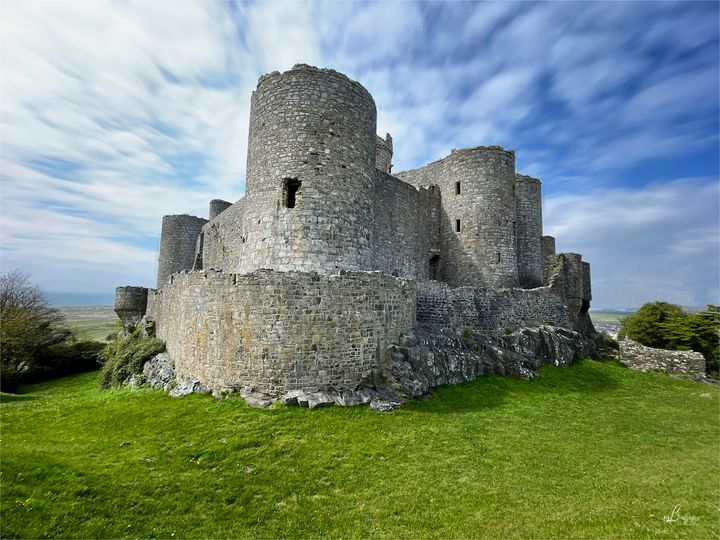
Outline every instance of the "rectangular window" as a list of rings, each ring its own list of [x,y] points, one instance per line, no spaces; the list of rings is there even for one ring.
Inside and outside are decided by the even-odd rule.
[[[498,252],[497,257],[497,262],[500,263],[501,261],[501,254],[502,253]]]
[[[456,233],[461,231],[461,223],[460,219],[456,219],[455,226]]]
[[[287,208],[294,208],[296,205],[296,195],[301,185],[301,181],[297,179],[293,178],[286,178],[283,182],[283,205]]]
[[[462,194],[461,193],[461,182],[457,182],[455,183],[456,195]]]

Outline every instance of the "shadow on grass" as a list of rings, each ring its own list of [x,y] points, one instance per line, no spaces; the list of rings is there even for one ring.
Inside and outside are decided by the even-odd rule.
[[[0,393],[0,403],[27,401],[35,400],[37,398],[31,395],[20,393],[8,393],[2,392],[4,393]]]
[[[611,392],[617,389],[625,367],[613,360],[601,360],[581,359],[567,367],[544,366],[540,369],[538,378],[528,380],[496,375],[483,376],[475,380],[455,385],[443,385],[433,389],[433,398],[427,401],[417,398],[405,405],[408,410],[442,414],[451,413],[476,412],[501,406],[509,394],[521,393],[527,396],[537,395],[581,393],[591,394],[596,393]]]

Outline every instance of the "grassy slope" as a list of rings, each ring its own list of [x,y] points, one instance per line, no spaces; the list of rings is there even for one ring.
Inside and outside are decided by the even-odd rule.
[[[392,413],[377,413],[366,408],[252,410],[235,397],[217,402],[207,395],[172,399],[157,391],[100,391],[92,373],[26,388],[28,394],[2,399],[2,536],[43,537],[373,537],[623,537],[718,538],[719,462],[718,389],[661,375],[636,373],[611,362],[582,361],[568,369],[548,367],[532,382],[490,376],[461,386],[441,388],[430,401],[417,400]],[[680,504],[678,520],[667,524],[662,518]]]

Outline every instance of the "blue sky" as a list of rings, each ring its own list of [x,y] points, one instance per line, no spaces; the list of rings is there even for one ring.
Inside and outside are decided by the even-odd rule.
[[[154,285],[161,217],[178,212],[205,216],[210,198],[236,200],[243,195],[250,94],[261,74],[303,63],[334,68],[361,82],[376,97],[379,134],[394,136],[394,171],[415,167],[446,155],[453,148],[498,144],[516,150],[518,171],[543,179],[545,232],[556,236],[559,250],[581,252],[593,265],[594,307],[631,307],[660,299],[687,305],[719,303],[720,243],[718,3],[668,2],[537,3],[165,2],[51,2],[6,0],[2,6],[1,201],[1,270],[24,269],[48,291],[111,291],[120,284]]]

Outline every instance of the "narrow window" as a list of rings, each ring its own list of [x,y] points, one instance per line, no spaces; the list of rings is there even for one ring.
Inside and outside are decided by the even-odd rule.
[[[455,226],[456,232],[460,232],[461,230],[461,223],[460,219],[456,219]]]
[[[292,178],[286,178],[283,182],[283,203],[286,208],[294,208],[296,205],[296,195],[302,183],[298,179]]]
[[[455,185],[456,195],[462,194],[461,193],[461,182],[456,182]]]
[[[429,278],[432,280],[438,280],[439,272],[439,262],[440,258],[438,255],[434,255],[430,258],[429,265]]]
[[[500,263],[501,261],[501,254],[502,253],[498,252],[497,257],[497,262]]]

